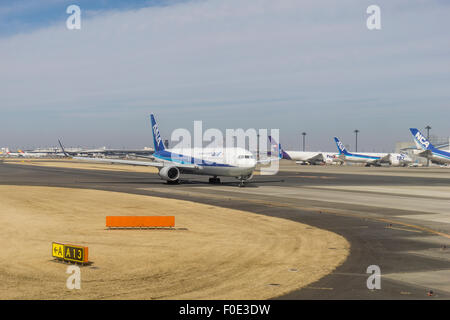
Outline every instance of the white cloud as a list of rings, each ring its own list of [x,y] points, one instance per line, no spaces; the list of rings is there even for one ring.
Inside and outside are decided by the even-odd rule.
[[[65,20],[45,29],[0,40],[0,111],[13,123],[20,119],[32,124],[27,133],[50,123],[45,115],[52,114],[52,122],[56,120],[66,127],[76,128],[82,125],[90,135],[101,127],[94,140],[100,144],[105,140],[123,143],[135,142],[137,134],[149,134],[144,127],[136,129],[133,121],[155,111],[169,128],[191,126],[194,119],[208,120],[207,125],[224,127],[237,126],[282,127],[282,138],[303,129],[311,132],[310,141],[323,149],[333,144],[328,137],[352,133],[348,126],[364,127],[366,137],[378,135],[380,123],[372,123],[373,119],[383,120],[385,141],[367,141],[378,147],[392,146],[389,136],[409,139],[407,129],[410,125],[422,125],[420,115],[405,122],[403,115],[411,110],[419,110],[426,102],[429,110],[437,115],[431,119],[437,126],[445,124],[438,112],[448,107],[449,64],[448,6],[419,1],[379,1],[382,11],[382,31],[368,31],[365,26],[367,1],[329,1],[212,0],[190,2],[167,7],[155,7],[126,12],[112,12],[82,20],[82,31],[65,30]],[[88,134],[80,133],[79,142],[92,141]],[[117,133],[119,123],[131,124]],[[38,123],[25,118],[38,114]],[[1,130],[10,132],[14,126],[6,125]],[[146,138],[136,139],[143,144]]]

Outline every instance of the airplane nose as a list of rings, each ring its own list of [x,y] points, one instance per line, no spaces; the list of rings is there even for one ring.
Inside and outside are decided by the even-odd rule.
[[[257,161],[254,159],[244,159],[246,160],[242,162],[241,165],[249,168],[255,168],[257,164]]]

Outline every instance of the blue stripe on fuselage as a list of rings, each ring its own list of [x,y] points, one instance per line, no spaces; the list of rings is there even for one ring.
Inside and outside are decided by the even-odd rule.
[[[227,167],[234,167],[234,166],[227,164],[216,163],[184,155],[170,152],[165,150],[163,151],[156,152],[152,155],[156,158],[161,160],[168,161],[181,164],[195,164],[201,166]]]
[[[437,155],[441,157],[443,157],[447,159],[450,159],[450,154],[449,152],[445,152],[445,151],[434,148],[430,151],[432,151],[432,153]]]
[[[351,157],[355,157],[365,159],[380,160],[381,158],[382,157],[370,156],[360,154],[348,153],[347,152],[346,156]]]

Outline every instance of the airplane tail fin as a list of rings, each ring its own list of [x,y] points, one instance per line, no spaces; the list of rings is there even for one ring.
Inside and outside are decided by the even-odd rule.
[[[278,154],[278,158],[281,159],[286,159],[291,160],[290,156],[282,149],[281,144],[277,143],[277,141],[270,136],[269,135],[269,140],[273,148],[274,147],[276,151],[277,149]]]
[[[350,155],[350,154],[347,150],[342,142],[336,137],[334,137],[334,141],[335,140],[340,156],[342,154],[346,155]]]
[[[165,149],[164,143],[163,142],[159,131],[158,126],[155,119],[153,114],[150,115],[151,120],[152,130],[154,146],[155,152],[164,151]]]
[[[418,149],[427,150],[431,150],[435,149],[435,148],[421,132],[416,128],[410,128],[410,130],[414,138],[414,141]]]
[[[70,156],[65,150],[59,138],[58,141],[58,142],[64,155],[67,157],[71,157]]]

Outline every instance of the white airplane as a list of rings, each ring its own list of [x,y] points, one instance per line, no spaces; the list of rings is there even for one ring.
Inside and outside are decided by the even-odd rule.
[[[367,167],[372,165],[379,166],[383,164],[388,164],[394,166],[406,166],[412,162],[412,160],[407,154],[401,153],[352,153],[348,152],[342,142],[336,137],[334,137],[339,153],[340,158],[347,162],[358,163],[365,163]]]
[[[417,147],[422,151],[416,155],[418,155],[429,159],[433,162],[441,164],[446,164],[450,163],[450,152],[448,152],[438,149],[429,142],[422,134],[418,129],[414,128],[409,128],[414,138],[414,141]]]
[[[26,157],[26,153],[19,149],[18,148],[17,152],[9,152],[9,151],[5,154],[9,157]]]
[[[18,149],[17,152],[7,152],[7,154],[6,155],[10,157],[21,157],[26,158],[39,157],[43,157],[48,156],[48,153],[36,152],[29,152],[25,151],[25,152],[20,149]]]
[[[244,186],[244,183],[252,178],[257,162],[252,153],[242,148],[203,148],[181,149],[166,149],[163,142],[153,114],[150,117],[152,127],[154,150],[152,157],[156,160],[152,162],[102,158],[72,157],[74,159],[86,161],[102,162],[124,164],[138,166],[142,166],[155,167],[159,169],[159,176],[170,184],[178,183],[180,178],[180,174],[187,174],[204,175],[213,176],[209,179],[209,183],[220,183],[220,176],[229,177],[234,177],[240,180],[240,187]],[[70,157],[62,145],[60,141],[58,141],[66,157]]]
[[[279,144],[269,135],[269,139],[272,145],[276,146],[280,151],[282,159],[284,159],[296,161],[297,164],[309,164],[314,165],[321,164],[326,163],[324,164],[342,163],[343,161],[337,153],[327,152],[317,152],[295,151],[286,151],[282,149],[281,144]]]

